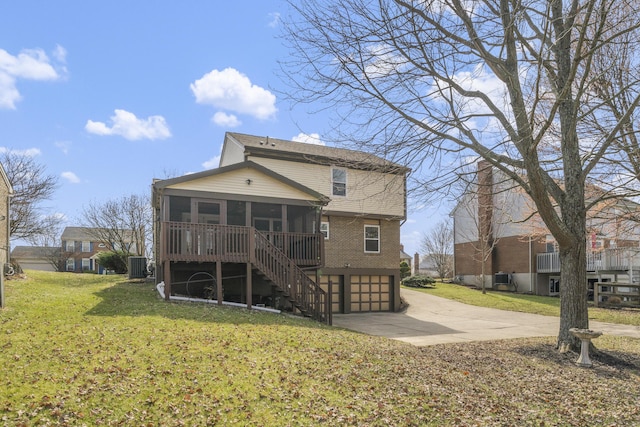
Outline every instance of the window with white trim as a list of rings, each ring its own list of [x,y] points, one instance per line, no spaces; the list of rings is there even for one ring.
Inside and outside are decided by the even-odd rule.
[[[364,253],[380,253],[380,225],[364,225]]]
[[[72,258],[68,258],[66,261],[66,271],[74,271],[75,269],[75,260]]]
[[[337,196],[346,196],[347,173],[346,169],[332,168],[332,195]]]
[[[88,258],[83,258],[82,261],[82,271],[89,271],[91,268],[91,260]]]
[[[329,222],[321,222],[320,228],[320,232],[324,235],[324,239],[327,240],[329,239]]]
[[[90,252],[91,250],[91,243],[88,241],[82,241],[82,252]]]
[[[66,243],[65,247],[67,252],[73,252],[75,251],[75,247],[74,243],[76,242],[72,241],[66,241]]]

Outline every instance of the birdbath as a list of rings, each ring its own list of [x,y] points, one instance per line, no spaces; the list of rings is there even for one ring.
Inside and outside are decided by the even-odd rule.
[[[575,328],[571,328],[569,331],[577,338],[581,339],[581,353],[576,363],[578,365],[582,367],[591,367],[592,363],[589,357],[589,346],[592,339],[599,337],[603,333],[600,331],[595,331],[588,329]]]

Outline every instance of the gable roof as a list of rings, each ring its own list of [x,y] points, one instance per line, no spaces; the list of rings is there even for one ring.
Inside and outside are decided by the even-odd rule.
[[[85,227],[65,227],[61,236],[61,240],[87,241],[100,241],[96,237],[97,233],[90,230],[96,230],[95,228]],[[131,230],[124,230],[124,237],[131,239],[133,234]]]
[[[61,247],[52,247],[30,246],[17,246],[12,249],[11,254],[11,258],[34,259],[45,258],[49,256],[54,253],[61,251]]]
[[[180,184],[205,178],[218,176],[246,168],[251,169],[268,176],[310,196],[318,201],[325,206],[330,200],[330,198],[314,190],[275,172],[261,165],[251,161],[242,162],[218,168],[181,176],[164,180],[156,180],[152,183],[154,190],[166,188]]]
[[[13,194],[13,190],[12,185],[7,176],[3,166],[4,165],[0,164],[0,177],[4,182],[8,188],[8,192],[11,196]]]
[[[229,139],[244,147],[245,157],[254,156],[322,164],[342,166],[354,169],[373,170],[390,173],[403,174],[410,170],[405,167],[372,154],[359,151],[314,144],[290,141],[275,138],[250,135],[232,132],[226,132],[225,137],[225,142]]]

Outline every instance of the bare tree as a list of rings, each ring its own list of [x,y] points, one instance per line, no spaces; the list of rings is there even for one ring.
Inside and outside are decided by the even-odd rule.
[[[430,232],[423,235],[421,244],[421,248],[424,253],[426,258],[433,264],[440,278],[450,278],[453,272],[453,231],[450,223],[446,221],[442,221],[435,226]]]
[[[48,214],[43,202],[52,198],[58,184],[57,177],[47,174],[44,165],[38,164],[30,154],[12,150],[2,151],[1,161],[14,192],[11,202],[10,217],[10,227],[11,239],[28,239],[45,234],[52,228],[60,225],[61,220],[59,216]]]
[[[495,0],[468,2],[457,0],[380,0],[374,3],[365,0],[289,1],[295,15],[286,21],[285,35],[294,53],[281,67],[292,83],[291,97],[301,102],[326,101],[320,108],[329,108],[337,116],[335,141],[350,141],[360,147],[413,166],[415,184],[426,193],[446,182],[447,176],[439,166],[449,166],[472,154],[486,160],[517,183],[531,197],[541,218],[559,245],[561,268],[561,315],[558,342],[559,349],[579,348],[579,340],[570,333],[570,328],[588,328],[586,264],[586,213],[591,202],[585,200],[585,184],[592,180],[600,180],[622,161],[616,142],[639,105],[640,94],[634,93],[624,102],[619,102],[620,116],[609,114],[597,129],[586,120],[609,111],[597,96],[602,77],[592,68],[610,46],[626,43],[630,52],[638,51],[639,16],[635,1],[585,0],[553,0],[534,2]],[[625,73],[627,87],[638,87],[638,61],[637,54],[618,72]],[[607,198],[627,195],[618,184],[629,180],[609,180]],[[611,92],[606,99],[618,100],[621,92]],[[424,173],[430,168],[437,174]]]
[[[86,227],[88,232],[97,240],[107,244],[110,250],[121,250],[139,256],[148,255],[147,250],[151,231],[152,213],[149,195],[130,195],[100,203],[94,202],[83,209],[81,223]]]

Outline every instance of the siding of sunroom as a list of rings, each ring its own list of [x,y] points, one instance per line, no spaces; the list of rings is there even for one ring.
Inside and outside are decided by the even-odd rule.
[[[329,196],[331,200],[324,210],[328,212],[341,212],[353,214],[365,214],[387,217],[405,218],[405,186],[404,175],[399,175],[370,171],[347,169],[347,197],[332,196],[331,166],[252,156],[250,160],[289,178],[308,188]]]
[[[304,192],[285,184],[274,178],[251,168],[243,168],[222,174],[196,179],[167,186],[168,189],[200,192],[208,194],[208,197],[214,198],[219,197],[231,198],[238,195],[290,200],[311,200],[310,195]]]

